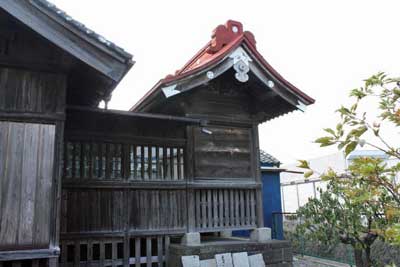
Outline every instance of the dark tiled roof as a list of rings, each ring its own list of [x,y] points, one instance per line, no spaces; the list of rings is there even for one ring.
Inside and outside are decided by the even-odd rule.
[[[65,12],[59,8],[55,5],[46,0],[30,0],[34,3],[43,7],[64,21],[69,25],[70,25],[90,38],[102,45],[112,50],[117,53],[121,56],[129,59],[133,56],[127,52],[122,48],[118,46],[114,43],[110,41],[88,28],[83,24],[75,20]]]
[[[260,150],[260,162],[264,164],[271,164],[273,166],[278,166],[280,165],[280,161],[271,155],[262,150]]]

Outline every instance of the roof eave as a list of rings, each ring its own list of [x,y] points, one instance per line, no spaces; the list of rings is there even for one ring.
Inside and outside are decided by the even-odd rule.
[[[153,99],[162,93],[162,88],[174,84],[178,84],[186,79],[201,75],[203,75],[206,71],[211,70],[222,63],[221,62],[227,59],[232,52],[240,46],[243,46],[246,50],[257,63],[259,72],[264,72],[263,76],[267,75],[273,77],[280,85],[283,88],[297,99],[295,102],[291,96],[291,99],[281,95],[287,101],[292,104],[295,109],[298,109],[299,101],[306,106],[312,104],[316,101],[291,84],[286,80],[274,69],[265,60],[253,46],[250,42],[245,42],[246,38],[240,38],[233,44],[232,44],[230,49],[227,49],[225,53],[220,55],[212,61],[208,62],[202,67],[193,69],[183,73],[179,73],[173,77],[168,77],[165,79],[160,81],[140,100],[129,110],[134,111],[143,111],[143,108],[149,105]],[[189,62],[193,62],[196,57],[195,55]],[[201,54],[200,51],[197,55]]]
[[[121,51],[118,52],[107,47],[89,37],[63,21],[36,1],[30,0],[26,1],[2,0],[0,3],[0,7],[12,16],[43,37],[73,56],[91,67],[118,84],[135,63],[132,59],[132,55]]]

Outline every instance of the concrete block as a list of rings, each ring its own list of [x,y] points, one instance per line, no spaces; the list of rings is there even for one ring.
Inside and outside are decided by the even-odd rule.
[[[227,238],[232,237],[232,231],[230,230],[225,230],[220,232],[220,236],[223,238]]]
[[[215,259],[217,264],[217,267],[234,267],[233,264],[232,258],[232,254],[230,253],[225,253],[223,254],[219,254],[215,255]]]
[[[190,246],[197,246],[201,244],[200,233],[196,232],[192,232],[190,233],[186,233],[183,237],[181,241],[182,246],[183,245]]]
[[[249,256],[249,259],[250,267],[265,267],[265,263],[263,257],[263,255],[261,254],[257,254],[255,255]]]
[[[250,235],[250,239],[253,241],[258,242],[267,242],[271,240],[271,228],[264,227],[266,228],[258,228],[253,230]]]
[[[185,267],[200,267],[200,263],[199,256],[195,255],[192,255],[188,256],[182,256],[182,266]]]
[[[218,266],[216,264],[216,260],[214,259],[209,259],[207,260],[201,260],[200,263],[200,267],[214,267]]]
[[[234,267],[249,267],[249,261],[247,252],[242,252],[238,253],[233,253],[232,255],[233,263]]]

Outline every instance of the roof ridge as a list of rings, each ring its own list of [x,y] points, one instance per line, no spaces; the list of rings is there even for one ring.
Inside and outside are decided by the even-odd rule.
[[[128,59],[132,59],[133,55],[126,51],[121,47],[110,41],[103,36],[90,29],[80,22],[74,19],[67,13],[63,10],[58,7],[54,4],[46,0],[30,0],[29,2],[36,4],[44,8],[56,16],[61,19],[69,25],[73,27],[77,30],[83,33],[95,41],[112,50],[121,56]]]

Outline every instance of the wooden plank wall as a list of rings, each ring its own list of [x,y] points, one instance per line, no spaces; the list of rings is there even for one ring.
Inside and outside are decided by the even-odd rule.
[[[241,178],[254,179],[251,167],[252,166],[251,157],[252,150],[251,149],[252,140],[251,135],[251,129],[231,126],[206,126],[207,130],[211,131],[211,134],[203,133],[201,127],[196,127],[194,133],[195,159],[195,178],[212,178],[216,179],[227,178]]]
[[[53,173],[53,165],[55,141],[55,126],[51,125],[24,123],[19,123],[0,121],[0,177],[2,178],[0,182],[0,250],[6,250],[19,247],[32,248],[44,248],[49,246],[50,238],[50,222]]]
[[[44,73],[31,71],[27,71],[19,69],[5,68],[0,68],[0,111],[24,113],[40,113],[45,114],[64,113],[65,101],[66,94],[65,85],[66,81],[64,76],[59,74]]]
[[[161,231],[169,232],[171,231],[183,233],[186,229],[186,197],[185,190],[139,189],[107,188],[93,188],[87,189],[63,189],[62,206],[61,229],[63,235],[85,233],[104,233],[121,234],[127,231],[133,233],[145,233]],[[129,205],[125,205],[128,201]]]

